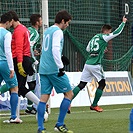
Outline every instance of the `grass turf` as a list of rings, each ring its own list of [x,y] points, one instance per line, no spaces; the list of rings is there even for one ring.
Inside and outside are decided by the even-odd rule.
[[[131,104],[126,104],[122,105],[117,105],[101,106],[104,110],[104,112],[100,113],[94,111],[90,111],[89,108],[90,107],[73,107],[71,111],[71,115],[67,114],[65,121],[65,123],[69,129],[73,130],[74,133],[129,133],[129,114],[131,110],[132,106]],[[9,118],[9,116],[1,115],[0,118],[0,133],[37,133],[37,124],[36,119],[34,115],[22,115],[21,118],[23,121],[23,123],[21,124],[6,124],[2,121]],[[54,131],[53,129],[57,119],[58,115],[58,110],[60,109],[52,109],[52,113],[49,115],[49,119],[48,122],[44,123],[47,130],[47,133],[54,133]],[[6,112],[1,111],[0,114],[4,113]]]

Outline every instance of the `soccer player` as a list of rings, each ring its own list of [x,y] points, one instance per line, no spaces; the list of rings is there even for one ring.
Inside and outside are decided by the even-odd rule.
[[[16,13],[17,12],[11,11],[8,12],[13,16],[13,21],[12,25],[14,29],[12,37],[12,43],[11,41],[12,49],[12,53],[14,65],[14,70],[15,70],[18,82],[19,94],[20,95],[24,97],[25,97],[30,100],[36,104],[40,103],[39,102],[39,99],[33,92],[26,88],[27,73],[29,75],[33,75],[34,71],[33,66],[32,68],[32,63],[33,63],[31,59],[30,46],[29,36],[29,32],[27,28],[19,22],[19,19]],[[19,105],[18,107],[17,113],[19,116]]]
[[[41,45],[40,44],[40,36],[38,32],[39,28],[42,27],[42,18],[40,14],[32,14],[30,18],[30,21],[32,26],[28,28],[28,29],[30,33],[30,49],[33,62],[33,66],[35,71],[36,72],[32,75],[31,76],[27,75],[27,82],[30,90],[34,92],[34,90],[36,86],[37,70],[36,71],[37,67],[38,63],[39,63],[37,59],[38,59],[37,57],[41,55],[39,54],[41,50],[40,49]],[[28,99],[27,109],[25,111],[26,113],[35,114],[36,114],[36,110],[33,106],[33,102],[29,100]]]
[[[18,84],[15,72],[14,71],[14,67],[12,58],[11,47],[11,41],[12,37],[10,32],[6,29],[9,29],[12,25],[13,20],[12,19],[12,15],[10,13],[6,13],[1,16],[0,25],[0,85],[3,79],[4,80],[8,89],[11,93],[10,99],[11,111],[11,117],[9,121],[7,122],[12,123],[20,123],[23,121],[19,119],[18,119],[16,115],[16,110],[18,102]]]
[[[57,122],[54,129],[56,131],[64,133],[73,133],[73,131],[68,130],[65,125],[64,122],[65,117],[72,98],[73,96],[72,89],[70,85],[69,80],[67,76],[64,71],[64,66],[61,60],[62,51],[63,47],[63,43],[64,39],[62,30],[66,29],[69,25],[69,21],[70,22],[72,18],[70,14],[67,11],[63,10],[58,12],[55,18],[55,24],[48,28],[44,33],[43,37],[42,52],[40,60],[39,70],[41,86],[41,96],[39,104],[37,109],[38,115],[38,133],[44,133],[47,131],[46,130],[43,124],[43,118],[46,106],[46,104],[50,96],[51,92],[53,88],[54,87],[57,93],[63,93],[64,95],[64,97],[62,101],[60,106],[60,110]]]
[[[89,55],[84,66],[81,77],[80,82],[74,89],[73,91],[74,95],[73,100],[79,92],[81,90],[86,86],[87,82],[91,82],[93,78],[95,78],[99,85],[95,93],[95,97],[93,102],[91,106],[90,107],[91,110],[94,110],[98,112],[102,112],[103,110],[102,108],[97,105],[100,98],[101,98],[103,91],[104,88],[106,84],[105,83],[105,78],[102,65],[101,66],[101,62],[103,58],[104,53],[109,41],[117,36],[121,33],[124,28],[125,24],[127,20],[124,15],[122,22],[119,26],[115,31],[111,32],[112,28],[111,26],[106,24],[102,26],[101,33],[97,34],[90,40],[86,49]]]

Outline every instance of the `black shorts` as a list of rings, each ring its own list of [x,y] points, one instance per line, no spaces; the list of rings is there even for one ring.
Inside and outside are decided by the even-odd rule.
[[[34,71],[35,72],[32,66],[33,62],[31,57],[25,56],[24,55],[22,65],[24,69],[25,72],[29,75],[33,75]],[[17,58],[13,58],[15,70],[18,71],[17,62],[18,64],[17,59]]]
[[[17,77],[18,82],[19,94],[20,96],[21,94],[24,98],[25,96],[30,90],[26,88],[25,84],[26,86],[27,77],[23,77],[23,76],[19,74],[17,65],[18,61],[17,63],[17,58],[13,58],[14,65],[14,69]],[[27,74],[32,75],[33,75],[34,71],[33,67],[32,66],[32,58],[27,56],[25,56],[24,55],[22,64],[24,69]]]

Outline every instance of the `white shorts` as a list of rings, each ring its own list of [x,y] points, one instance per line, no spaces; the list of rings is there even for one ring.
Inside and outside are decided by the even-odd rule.
[[[36,80],[36,73],[34,73],[34,74],[30,76],[28,74],[27,77],[27,82],[31,82]]]
[[[105,79],[103,68],[100,64],[96,65],[89,65],[85,64],[84,67],[84,69],[83,69],[80,81],[86,82],[90,82],[88,83],[92,82],[93,78],[94,79],[98,82],[102,79]]]
[[[34,68],[35,73],[32,74],[34,75],[29,76],[28,74],[27,76],[27,82],[31,82],[36,80],[36,76],[37,72],[36,71],[35,66],[36,65],[32,64],[33,70]]]

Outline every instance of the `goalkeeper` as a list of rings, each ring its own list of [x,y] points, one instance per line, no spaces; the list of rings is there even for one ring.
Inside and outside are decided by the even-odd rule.
[[[83,69],[79,85],[75,87],[73,91],[74,95],[73,100],[79,92],[81,90],[86,86],[87,82],[91,82],[93,78],[95,78],[99,85],[95,93],[94,101],[90,107],[91,110],[94,110],[98,112],[102,112],[103,110],[102,108],[97,105],[100,98],[101,98],[103,91],[104,88],[106,84],[105,83],[105,79],[102,65],[101,64],[102,59],[104,54],[104,50],[105,50],[107,46],[109,41],[117,36],[121,33],[124,28],[125,24],[127,20],[124,15],[122,22],[116,30],[111,33],[112,28],[111,26],[106,24],[102,26],[101,33],[97,34],[90,40],[86,49],[89,55]]]

